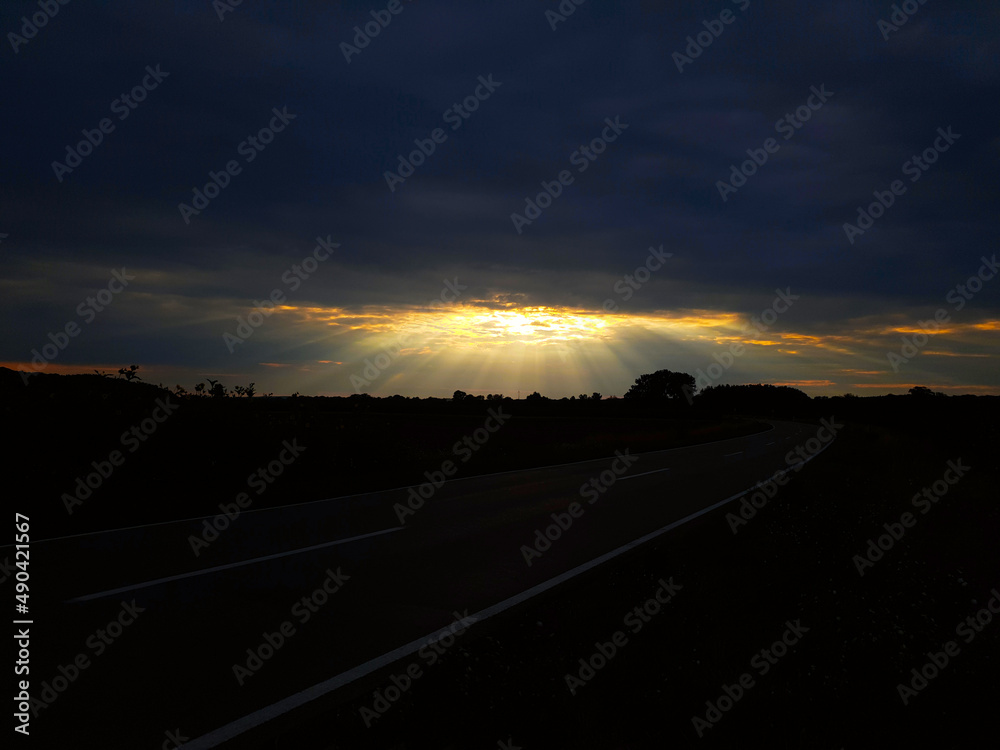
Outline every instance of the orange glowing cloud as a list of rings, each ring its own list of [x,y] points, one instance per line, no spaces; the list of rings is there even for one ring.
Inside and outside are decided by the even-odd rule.
[[[939,350],[923,350],[923,356],[959,357],[962,358],[992,358],[994,355],[982,353],[964,353]]]
[[[96,370],[115,375],[122,365],[95,364],[87,365],[74,365],[51,362],[47,363],[43,369],[37,371],[35,366],[29,362],[0,362],[0,366],[31,373],[38,372],[66,375],[79,374],[94,374]]]
[[[991,320],[971,325],[971,327],[977,330],[981,330],[996,331],[1000,330],[1000,320]]]
[[[804,387],[824,387],[836,385],[835,381],[825,380],[790,380],[770,383],[775,386]]]

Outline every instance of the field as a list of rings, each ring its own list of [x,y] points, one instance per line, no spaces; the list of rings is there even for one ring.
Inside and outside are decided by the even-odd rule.
[[[49,537],[216,514],[220,503],[231,503],[242,491],[250,495],[255,509],[420,484],[451,460],[454,478],[604,457],[626,447],[635,453],[759,432],[764,426],[748,418],[656,416],[621,401],[537,404],[511,400],[457,404],[442,399],[276,398],[234,399],[180,398],[154,386],[92,376],[35,376],[27,388],[8,370],[1,382],[5,423],[19,426],[10,461],[29,477],[36,519]],[[287,442],[301,448],[291,464],[275,465]]]

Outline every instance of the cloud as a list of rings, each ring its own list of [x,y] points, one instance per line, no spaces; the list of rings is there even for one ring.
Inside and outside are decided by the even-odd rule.
[[[362,2],[242,5],[221,24],[209,3],[180,0],[142,9],[114,2],[85,13],[71,5],[12,59],[7,98],[19,103],[4,148],[2,313],[10,323],[0,334],[0,357],[17,362],[75,316],[75,306],[118,266],[138,269],[139,281],[61,354],[59,365],[138,359],[155,366],[280,378],[295,367],[349,367],[368,356],[364,335],[390,336],[402,320],[426,326],[447,278],[467,286],[460,301],[496,328],[500,313],[542,308],[593,317],[611,297],[631,320],[608,346],[617,362],[567,359],[561,372],[584,390],[622,391],[641,368],[677,361],[696,368],[718,346],[741,340],[755,351],[732,370],[733,377],[795,380],[821,391],[830,372],[882,373],[886,351],[942,305],[949,290],[969,277],[997,236],[995,165],[1000,143],[981,106],[998,98],[998,64],[989,53],[1000,11],[926,4],[912,21],[885,41],[875,24],[889,9],[856,0],[822,8],[793,2],[754,3],[682,74],[670,58],[720,5],[646,2],[624,7],[585,3],[553,33],[540,7],[429,1],[411,4],[348,65],[338,47],[372,8]],[[911,365],[910,377],[1000,385],[990,359],[1000,319],[1000,285],[988,284]],[[222,334],[282,282],[282,272],[310,253],[318,234],[342,245],[234,355],[222,345]],[[951,125],[962,137],[856,243],[848,245],[842,227],[931,143],[937,128]],[[60,184],[50,168],[155,63],[171,74]],[[802,299],[767,334],[744,340],[728,324],[761,313],[776,289],[790,286]],[[565,168],[575,180],[521,236],[508,217]],[[769,136],[782,147],[724,204],[715,184]],[[243,171],[187,225],[176,207],[234,158]],[[449,135],[394,193],[383,174],[437,126]],[[604,118],[619,116],[630,127],[582,173],[569,160],[599,133]],[[659,244],[674,256],[625,302],[613,287]],[[297,118],[250,162],[237,149],[283,105]],[[822,84],[836,93],[786,141],[774,126]],[[453,131],[443,113],[474,91],[478,75],[491,75],[503,84]],[[440,330],[412,354],[421,367],[450,338]],[[439,379],[486,376],[457,363]],[[557,321],[536,318],[529,328],[554,331]],[[304,392],[291,378],[273,382]]]

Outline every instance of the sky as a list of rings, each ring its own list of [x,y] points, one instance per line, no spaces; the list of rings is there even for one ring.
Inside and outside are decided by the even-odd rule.
[[[917,384],[947,393],[999,393],[1000,281],[996,280],[1000,6],[970,2],[801,2],[746,0],[691,2],[362,2],[162,0],[147,2],[6,2],[0,10],[0,83],[6,108],[0,177],[0,365],[22,370],[63,373],[109,371],[137,363],[144,380],[189,389],[211,377],[230,387],[253,382],[258,394],[450,396],[457,388],[472,394],[623,395],[638,375],[666,368],[698,376],[698,385],[765,382],[792,385],[811,395],[902,393]]]

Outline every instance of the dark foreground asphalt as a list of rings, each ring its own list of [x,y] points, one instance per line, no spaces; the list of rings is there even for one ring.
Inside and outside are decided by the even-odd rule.
[[[425,665],[483,621],[596,565],[612,565],[617,551],[729,500],[783,469],[794,475],[801,459],[827,447],[829,432],[810,425],[778,422],[759,434],[686,448],[634,455],[625,446],[606,459],[444,482],[419,488],[408,488],[268,510],[229,508],[232,518],[197,519],[33,543],[32,579],[37,592],[33,617],[32,695],[38,714],[30,724],[36,746],[172,748],[180,736],[188,748],[216,747],[230,739],[241,744],[267,723],[393,663],[403,664],[396,685],[405,685],[406,657],[418,654]],[[429,467],[430,479],[441,480],[440,467]],[[669,599],[669,578],[656,588]]]

